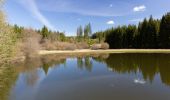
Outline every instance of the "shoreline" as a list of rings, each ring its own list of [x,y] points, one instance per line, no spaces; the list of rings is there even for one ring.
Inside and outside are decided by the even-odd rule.
[[[93,54],[93,53],[97,54],[95,53],[113,53],[117,54],[126,53],[170,53],[170,49],[115,49],[101,50],[95,50],[87,49],[83,49],[81,50],[41,50],[37,53],[40,55],[44,55],[57,54],[69,54],[84,53]]]
[[[74,50],[41,50],[37,52],[38,54],[38,55],[34,57],[41,56],[53,55],[57,54],[61,56],[61,55],[65,56],[66,55],[75,55],[73,56],[82,55],[88,55],[103,54],[136,54],[134,53],[143,54],[170,54],[170,49],[113,49],[103,50],[99,50],[83,49],[78,49]],[[25,56],[19,56],[21,57],[17,57],[9,61],[9,63],[13,63],[24,62],[26,58]],[[3,63],[1,63],[0,64],[4,64]],[[4,65],[5,64],[6,64],[5,62]]]

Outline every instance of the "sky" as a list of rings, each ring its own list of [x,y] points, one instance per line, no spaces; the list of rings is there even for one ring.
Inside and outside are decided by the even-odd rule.
[[[19,26],[23,26],[29,28],[39,29],[43,27],[43,25],[47,26],[50,30],[54,31],[58,31],[65,32],[65,34],[69,36],[74,35],[76,35],[76,31],[77,27],[81,25],[84,26],[89,23],[91,23],[93,33],[94,32],[105,30],[112,27],[116,27],[120,25],[137,24],[145,18],[147,18],[151,15],[155,18],[160,18],[165,14],[170,11],[170,0],[6,0],[4,7],[7,17],[7,21],[11,24],[18,24]]]

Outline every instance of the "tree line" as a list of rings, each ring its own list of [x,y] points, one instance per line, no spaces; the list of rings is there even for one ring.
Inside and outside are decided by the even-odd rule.
[[[125,48],[150,49],[155,49],[162,48],[169,49],[170,47],[170,13],[165,14],[160,20],[156,19],[153,19],[153,18],[151,15],[149,19],[145,19],[137,25],[131,25],[125,26],[127,25],[121,26],[117,26],[119,27],[109,29],[105,31],[97,32],[94,34],[92,36],[93,39],[98,39],[100,43],[101,41],[106,42],[110,45],[110,48],[115,49]]]
[[[89,38],[92,34],[92,30],[90,22],[89,24],[85,25],[84,30],[83,27],[80,25],[77,29],[77,38],[79,42],[83,40],[81,39],[89,39]]]
[[[46,26],[44,26],[40,29],[38,30],[30,29],[33,31],[40,35],[41,35],[42,39],[48,39],[54,41],[65,41],[66,39],[65,33],[64,32],[54,31],[49,30]],[[17,25],[13,25],[15,26],[12,26],[15,34],[17,35],[17,38],[22,38],[23,36],[24,31],[28,29],[27,28],[21,27]]]

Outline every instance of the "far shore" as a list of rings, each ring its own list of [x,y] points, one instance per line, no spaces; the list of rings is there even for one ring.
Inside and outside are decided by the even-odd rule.
[[[83,53],[87,53],[91,54],[98,53],[170,53],[170,49],[115,49],[101,50],[95,50],[87,49],[84,49],[80,50],[40,50],[39,53],[41,55],[57,54],[70,54]]]

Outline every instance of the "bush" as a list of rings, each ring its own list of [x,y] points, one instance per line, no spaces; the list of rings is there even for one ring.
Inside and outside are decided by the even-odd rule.
[[[76,45],[74,44],[69,44],[65,46],[65,50],[75,50],[76,49]]]
[[[47,40],[46,40],[42,42],[41,45],[43,50],[75,50],[77,48],[75,44],[66,42],[56,42],[58,41],[54,42]]]
[[[53,42],[53,45],[52,42],[50,40],[46,39],[42,39],[40,43],[41,47],[41,49],[46,50],[56,50],[56,47]]]
[[[91,47],[92,50],[96,50],[101,49],[101,44],[93,44]]]
[[[76,44],[78,50],[79,49],[88,49],[89,47],[89,45],[87,43],[83,42],[79,43]]]
[[[29,57],[36,56],[36,55],[40,49],[41,47],[40,46],[40,42],[41,38],[40,34],[37,33],[31,29],[27,29],[23,30],[23,37],[21,41],[21,51],[23,52],[24,56]]]
[[[107,43],[102,43],[101,45],[101,49],[109,49],[109,44]]]
[[[109,45],[106,43],[102,43],[100,44],[93,44],[91,48],[92,50],[105,49],[103,50],[109,49]]]

